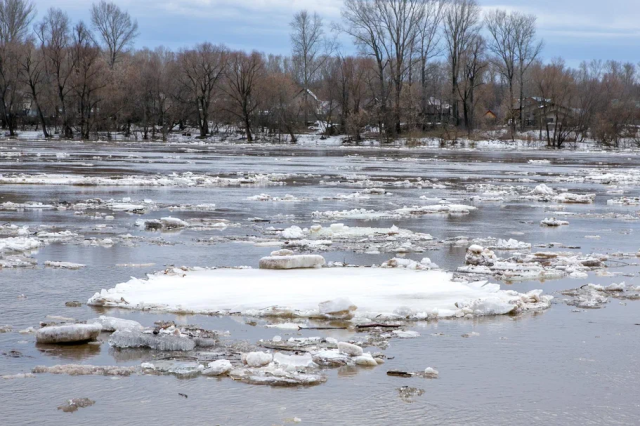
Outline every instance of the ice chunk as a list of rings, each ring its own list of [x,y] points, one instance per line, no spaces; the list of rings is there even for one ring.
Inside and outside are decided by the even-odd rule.
[[[70,324],[68,325],[52,326],[39,329],[36,333],[36,339],[38,343],[46,343],[50,344],[55,343],[75,343],[96,340],[103,327],[98,324]]]
[[[396,336],[400,338],[415,338],[420,337],[420,333],[414,331],[394,330],[393,333]]]
[[[377,362],[370,353],[367,353],[362,355],[355,357],[355,361],[356,365],[371,367],[377,366],[378,364]]]
[[[249,366],[254,368],[261,367],[267,365],[272,362],[274,356],[270,353],[264,352],[252,352],[248,353],[242,354],[242,359],[243,363]]]
[[[493,251],[486,249],[481,246],[477,245],[473,245],[468,248],[465,258],[465,263],[469,265],[480,266],[493,266],[496,261],[498,260],[497,257]]]
[[[227,360],[223,359],[224,360],[217,360],[212,362],[208,364],[208,368],[202,371],[202,374],[206,376],[219,376],[228,374],[233,368],[231,362]]]
[[[75,399],[70,399],[64,404],[58,407],[58,410],[61,410],[66,413],[71,412],[75,412],[80,408],[84,408],[89,407],[95,404],[95,401],[88,398],[77,398]]]
[[[144,328],[140,323],[136,322],[136,321],[104,316],[100,316],[99,318],[95,318],[88,321],[88,323],[96,324],[100,324],[102,328],[102,331],[110,332],[119,331],[127,331],[125,330],[134,331],[140,331]]]
[[[553,201],[560,203],[575,204],[590,204],[594,202],[597,194],[579,194],[567,193],[563,193],[554,197]]]
[[[280,353],[275,353],[273,358],[273,362],[278,365],[286,369],[296,370],[302,368],[316,368],[317,364],[312,360],[312,355],[308,353],[301,355],[287,355]]]
[[[355,357],[363,355],[363,349],[359,346],[345,342],[339,342],[338,345],[338,350],[342,353]]]
[[[299,239],[304,238],[306,234],[300,227],[296,226],[292,226],[292,227],[285,229],[281,234],[283,238],[290,239]]]
[[[54,268],[65,269],[77,270],[85,267],[85,265],[84,264],[80,264],[68,262],[67,262],[46,261],[45,266]]]
[[[332,300],[323,302],[319,304],[319,311],[321,315],[325,315],[332,318],[338,318],[349,319],[353,317],[353,312],[357,311],[357,307],[348,299],[342,298]]]
[[[557,227],[562,226],[569,225],[569,221],[564,221],[553,218],[546,218],[540,222],[542,226],[553,227]]]
[[[334,349],[329,350],[321,350],[313,354],[313,361],[318,364],[324,366],[341,366],[347,364],[349,360],[349,356],[340,352],[340,350]]]
[[[35,375],[31,373],[20,373],[22,374],[9,375],[5,375],[1,376],[2,379],[7,380],[19,379],[30,378],[35,378]]]
[[[111,366],[98,366],[88,365],[66,364],[68,365],[44,366],[38,366],[32,369],[32,373],[37,374],[47,373],[52,374],[64,374],[73,376],[90,375],[115,376],[129,376],[137,371],[135,367]]]
[[[283,250],[279,250],[271,252],[271,256],[290,256],[294,255],[294,252],[290,250],[286,249],[281,249]]]
[[[433,379],[438,378],[439,374],[439,372],[435,369],[431,367],[427,367],[424,372],[424,376],[427,378]]]
[[[288,371],[281,368],[273,367],[267,367],[256,369],[251,368],[237,369],[233,369],[229,374],[232,379],[255,385],[280,386],[307,386],[318,385],[326,382],[326,377],[318,374],[311,374]]]
[[[139,331],[121,330],[112,334],[109,340],[109,344],[113,347],[120,348],[148,348],[160,351],[189,351],[194,349],[196,345],[194,341],[186,337],[177,336],[166,334],[159,334],[143,333]]]
[[[537,186],[536,186],[534,190],[532,192],[533,195],[544,196],[551,196],[555,194],[554,190],[546,185],[547,184],[541,184]]]
[[[38,240],[33,238],[25,237],[14,237],[8,238],[0,239],[0,252],[20,252],[31,251],[39,248],[43,244]]]
[[[189,362],[170,360],[160,360],[154,362],[154,372],[158,373],[171,374],[183,379],[190,378],[194,378],[200,375],[205,370],[204,366],[197,362]]]
[[[295,269],[314,268],[318,268],[326,264],[325,259],[319,255],[295,255],[291,256],[279,256],[265,257],[260,260],[259,265],[260,269]]]

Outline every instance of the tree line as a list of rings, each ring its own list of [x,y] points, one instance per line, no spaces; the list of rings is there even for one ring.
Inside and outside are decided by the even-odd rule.
[[[325,136],[342,134],[357,142],[370,135],[385,141],[409,135],[472,136],[479,129],[499,129],[509,138],[535,135],[556,148],[566,143],[591,139],[610,145],[636,140],[640,103],[637,67],[631,63],[592,61],[571,69],[560,58],[544,64],[541,57],[543,44],[536,34],[536,16],[497,9],[483,13],[476,0],[344,0],[341,22],[327,26],[318,15],[304,11],[295,14],[290,25],[291,55],[238,51],[207,42],[178,50],[133,48],[139,34],[137,21],[115,4],[103,0],[92,5],[90,23],[73,22],[63,10],[52,7],[38,20],[33,0],[0,0],[0,122],[9,136],[24,128],[36,128],[49,137],[89,139],[103,133],[166,140],[172,132],[195,133],[202,139],[223,131],[234,131],[250,142],[258,139],[294,142],[316,122]],[[356,53],[347,54],[336,40],[337,33],[352,39]]]

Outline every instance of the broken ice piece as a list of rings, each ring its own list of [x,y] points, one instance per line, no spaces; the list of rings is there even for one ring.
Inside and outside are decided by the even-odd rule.
[[[36,341],[39,343],[46,343],[50,344],[57,343],[77,343],[96,340],[103,327],[98,324],[70,324],[66,325],[45,327],[36,331]]]

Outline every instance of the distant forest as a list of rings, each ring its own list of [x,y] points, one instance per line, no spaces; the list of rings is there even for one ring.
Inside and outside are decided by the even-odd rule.
[[[135,41],[139,33],[137,21],[114,3],[103,1],[92,4],[90,22],[72,22],[64,10],[53,8],[38,14],[32,0],[0,0],[0,122],[8,137],[23,129],[38,129],[48,138],[91,139],[101,134],[164,140],[175,131],[204,139],[226,131],[249,142],[283,140],[293,143],[311,127],[327,136],[344,135],[353,142],[372,137],[386,142],[405,137],[472,138],[491,129],[505,138],[538,138],[559,149],[567,142],[594,141],[613,147],[625,143],[640,144],[637,125],[640,118],[640,96],[636,63],[589,61],[571,69],[560,59],[542,62],[543,41],[536,34],[536,16],[497,9],[483,13],[476,0],[344,0],[341,22],[327,26],[319,15],[305,11],[294,14],[290,24],[291,54],[286,56],[231,50],[213,40],[174,51],[165,48],[135,49]],[[356,55],[345,55],[335,35],[349,36],[357,49]]]

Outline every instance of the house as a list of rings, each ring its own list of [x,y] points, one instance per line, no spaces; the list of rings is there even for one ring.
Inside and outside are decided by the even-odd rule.
[[[309,89],[302,88],[294,97],[294,101],[299,102],[303,102],[300,104],[300,108],[303,108],[305,98],[311,109],[313,113],[316,117],[312,117],[314,123],[317,117],[324,117],[328,114],[331,107],[329,102],[320,100],[314,92]]]
[[[573,118],[574,114],[571,109],[554,103],[551,99],[545,99],[537,97],[531,97],[525,99],[522,107],[524,124],[525,127],[531,127],[538,128],[548,125],[556,125],[556,119],[562,121]],[[520,122],[521,112],[521,108],[516,108],[513,113],[516,122]]]
[[[451,107],[449,103],[440,99],[433,97],[429,97],[426,101],[426,105],[421,108],[419,115],[424,121],[426,123],[433,125],[437,123],[441,123],[449,117],[451,112]]]
[[[483,115],[483,119],[486,124],[491,125],[495,124],[497,120],[497,114],[495,113],[491,110],[487,110]]]

